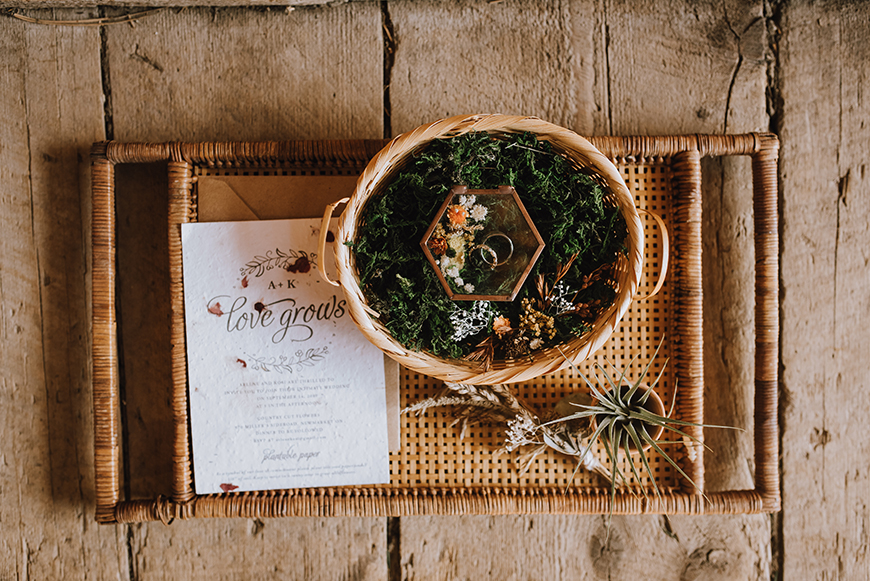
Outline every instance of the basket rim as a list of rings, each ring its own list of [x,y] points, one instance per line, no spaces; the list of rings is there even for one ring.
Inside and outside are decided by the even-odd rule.
[[[349,313],[363,334],[374,344],[405,367],[442,380],[483,384],[506,383],[525,381],[581,362],[597,351],[613,333],[628,308],[639,285],[643,256],[641,222],[632,197],[615,165],[586,139],[570,130],[534,117],[492,114],[457,115],[420,126],[393,139],[373,157],[360,176],[351,198],[340,217],[337,237],[345,243],[333,245],[339,282],[347,301]],[[483,132],[495,134],[534,133],[539,139],[549,141],[557,151],[585,167],[592,168],[604,181],[626,221],[628,249],[627,257],[618,260],[618,292],[613,304],[601,313],[592,326],[592,330],[563,344],[537,351],[534,360],[497,360],[485,371],[478,362],[437,357],[427,352],[410,350],[399,343],[373,315],[362,292],[356,272],[353,252],[346,243],[355,239],[356,228],[365,204],[393,168],[422,147],[435,139],[455,137],[471,132]]]

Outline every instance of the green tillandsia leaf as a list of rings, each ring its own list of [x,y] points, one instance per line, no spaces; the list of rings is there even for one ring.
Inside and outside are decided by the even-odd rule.
[[[618,406],[612,400],[607,397],[607,391],[599,390],[598,386],[589,380],[569,358],[564,353],[561,348],[557,346],[557,349],[563,357],[569,364],[570,368],[580,377],[581,377],[594,396],[601,404],[606,406],[611,409],[616,410]]]
[[[625,396],[625,401],[629,403],[632,401],[634,396],[638,389],[644,375],[642,375],[637,381],[633,383],[628,391]],[[620,388],[627,372],[627,369],[632,366],[635,361],[636,361],[638,357],[636,354],[630,361],[623,369],[620,378],[619,384]],[[643,403],[643,400],[640,402]]]
[[[671,418],[664,417],[650,412],[644,408],[639,408],[631,411],[630,417],[634,419],[638,419],[647,423],[653,423],[657,425],[662,425],[666,427],[670,424],[693,427],[730,429],[743,431],[741,427],[707,424],[702,424]]]
[[[590,438],[589,437],[589,442],[583,451],[580,455],[581,460],[590,451],[593,444],[598,441],[605,428],[613,422],[613,417],[606,417],[600,422]]]
[[[617,414],[625,408],[617,402],[607,397],[603,397],[599,398],[597,393],[593,391],[593,394],[598,401],[601,406],[605,408],[607,413],[612,414]]]
[[[578,460],[573,472],[571,478],[568,482],[569,482],[563,490],[563,494],[567,494],[568,489],[576,476],[576,475],[583,463],[582,456]]]
[[[595,389],[595,387],[583,373],[576,366],[573,361],[568,358],[562,350],[561,346],[557,346],[557,349],[565,360],[569,363],[570,368],[582,378],[587,387],[591,389]]]
[[[616,386],[611,378],[606,371],[600,364],[596,363],[595,367],[603,373],[607,382],[611,385],[612,399],[621,405],[623,405],[619,394]]]
[[[673,413],[675,409],[677,399],[678,381],[678,377],[674,383],[674,390],[672,398],[671,407],[668,412],[667,417],[669,418],[673,417]]]
[[[616,489],[617,485],[617,475],[621,475],[617,462],[617,458],[616,456],[608,445],[608,442],[604,442],[606,453],[611,463],[611,494],[607,528],[607,533],[609,537],[610,522],[612,521],[613,510],[615,502]]]
[[[664,371],[667,366],[669,362],[669,359],[666,359],[659,374],[656,377],[652,384],[648,388],[642,397],[640,401],[641,405],[644,405],[650,396],[655,389],[664,373]],[[677,401],[676,400],[676,390],[675,392],[673,402]]]
[[[585,377],[580,370],[575,367],[576,372],[582,376],[586,382],[587,385],[597,400],[604,405],[608,405],[611,407],[615,407],[617,403],[607,396],[608,392],[605,390],[601,390],[597,384],[594,384],[587,379]]]
[[[643,465],[653,484],[657,497],[661,498],[661,493],[659,489],[654,475],[650,467],[646,454],[643,449],[645,441],[650,438],[648,432],[644,429],[639,436],[634,426],[629,422],[627,425],[627,430],[630,435],[635,446],[639,453]],[[640,477],[636,475],[638,482],[640,482]],[[634,465],[632,462],[632,468],[634,471]]]
[[[665,337],[663,335],[653,355],[648,362],[640,376],[637,383],[639,385],[643,379],[648,374],[653,362],[657,356],[664,342]],[[669,359],[666,359],[661,370],[649,388],[647,392],[645,392],[641,399],[641,405],[644,405],[650,396],[650,392],[653,391],[661,378],[668,363]]]
[[[640,479],[635,467],[629,451],[629,436],[623,428],[617,436],[620,441],[619,446],[625,453],[627,462],[628,462],[635,477],[639,485]],[[637,495],[633,487],[631,487],[629,482],[626,486],[631,494],[636,497]]]
[[[605,447],[611,460],[613,467],[613,473],[619,476],[624,486],[628,486],[628,481],[618,466],[618,458],[619,442],[618,437],[615,431],[615,426],[616,422],[611,422],[609,427],[607,436],[605,439]]]
[[[578,412],[574,414],[555,419],[541,424],[541,426],[547,426],[559,423],[596,416],[607,412],[607,410],[603,408],[590,407],[588,411]]]
[[[708,450],[712,450],[705,444],[697,438],[677,428],[667,425],[672,420],[662,421],[658,421],[654,418],[661,418],[661,416],[657,416],[653,414],[653,418],[649,419],[640,414],[631,415],[631,419],[636,419],[646,424],[664,428],[664,429],[685,437],[703,446]],[[706,427],[702,425],[688,423],[691,427]],[[717,426],[709,426],[713,428]]]
[[[652,446],[661,456],[664,459],[680,473],[691,485],[707,499],[707,498],[703,491],[666,453],[650,438],[650,442]]]

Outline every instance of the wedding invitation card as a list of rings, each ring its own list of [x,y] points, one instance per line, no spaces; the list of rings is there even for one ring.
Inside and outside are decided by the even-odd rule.
[[[197,223],[181,225],[190,411],[195,491],[199,494],[267,489],[387,483],[389,479],[384,361],[382,352],[366,340],[351,319],[341,290],[323,281],[317,269],[317,243],[321,226],[319,219]],[[325,263],[331,278],[335,279],[330,240]]]

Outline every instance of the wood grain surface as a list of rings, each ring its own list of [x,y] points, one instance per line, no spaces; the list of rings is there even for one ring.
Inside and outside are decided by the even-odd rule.
[[[867,408],[865,383],[870,337],[868,326],[870,277],[868,244],[870,189],[866,176],[870,105],[867,100],[870,51],[866,41],[868,9],[830,2],[812,7],[796,6],[784,12],[780,50],[783,152],[781,170],[784,195],[782,209],[782,356],[784,393],[782,442],[783,499],[784,503],[782,535],[783,577],[805,579],[810,571],[815,579],[868,579],[868,500],[870,496],[867,469],[870,445],[862,431]]]
[[[2,119],[0,126],[0,178],[2,182],[0,258],[0,346],[3,386],[0,392],[0,420],[3,429],[0,447],[0,539],[0,579],[42,579],[116,577],[126,574],[126,555],[123,530],[100,527],[93,520],[93,426],[89,379],[90,321],[87,292],[88,154],[91,142],[103,138],[98,29],[27,27],[6,18],[0,22],[0,87]],[[65,18],[69,11],[57,10],[50,15]]]
[[[0,579],[306,578],[311,579],[867,579],[868,445],[859,424],[870,409],[862,381],[868,355],[870,205],[866,173],[870,8],[862,4],[667,0],[651,6],[608,0],[461,2],[390,0],[303,8],[173,8],[131,23],[100,28],[35,25],[4,17],[0,24]],[[93,429],[90,378],[89,248],[90,244],[88,145],[107,136],[126,141],[378,138],[442,116],[469,112],[531,113],[586,134],[659,134],[772,130],[781,134],[782,514],[768,516],[615,517],[608,536],[603,517],[561,516],[245,519],[97,526],[93,519]],[[166,337],[165,184],[162,167],[119,168],[119,291],[127,437],[125,493],[139,497],[165,492],[168,354]],[[704,161],[705,419],[751,428],[753,361],[753,226],[747,160]],[[707,431],[706,482],[712,490],[752,486],[752,433]],[[62,20],[123,14],[132,2],[101,9],[23,10],[36,18]]]
[[[105,59],[111,82],[111,108],[117,141],[182,141],[299,139],[362,139],[383,137],[381,8],[375,3],[356,3],[327,8],[301,8],[288,13],[282,10],[212,9],[190,9],[179,12],[167,11],[134,23],[106,27]]]

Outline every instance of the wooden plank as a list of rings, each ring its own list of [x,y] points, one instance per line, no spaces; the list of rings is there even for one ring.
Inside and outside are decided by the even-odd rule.
[[[669,525],[663,516],[615,517],[608,533],[605,516],[578,517],[574,516],[535,515],[529,516],[402,517],[401,579],[489,578],[502,580],[525,579],[768,579],[769,542],[757,544],[769,534],[763,518],[748,521],[735,528],[731,519],[722,517],[673,516]],[[449,529],[453,534],[441,533]]]
[[[387,577],[386,539],[384,518],[289,518],[285,519],[222,519],[218,521],[177,521],[167,527],[157,522],[131,525],[132,578],[140,580],[155,579],[225,580],[246,579],[336,579],[381,580]]]
[[[674,134],[724,131],[727,117],[734,114],[755,115],[759,124],[763,120],[765,101],[755,92],[756,86],[744,84],[754,68],[756,76],[764,56],[762,5],[755,1],[747,5],[732,0],[717,6],[701,6],[678,0],[646,7],[609,1],[604,8],[605,35],[609,39],[606,53],[611,77],[604,95],[611,113],[611,128],[596,128],[614,135],[659,134]],[[736,110],[729,102],[734,98],[748,97],[755,103]]]
[[[19,578],[28,567],[27,534],[21,524],[24,508],[21,504],[22,485],[20,478],[24,476],[30,454],[39,453],[37,441],[32,432],[37,413],[30,414],[29,410],[43,383],[39,358],[29,356],[31,349],[39,349],[41,341],[41,323],[37,301],[32,300],[38,295],[38,273],[35,267],[36,253],[32,240],[29,171],[29,151],[25,102],[25,71],[24,28],[5,20],[0,26],[0,104],[2,115],[0,126],[3,147],[0,151],[0,224],[4,233],[0,240],[0,299],[2,306],[0,313],[0,355],[4,372],[0,394],[0,417],[4,436],[0,443],[5,469],[0,472],[0,522],[6,523],[0,556],[0,577]],[[45,403],[37,409],[45,413]],[[41,424],[40,430],[44,435],[45,427]]]
[[[392,130],[395,135],[439,118],[470,113],[496,113],[537,116],[557,124],[573,128],[579,120],[581,132],[590,128],[586,112],[578,113],[578,102],[589,102],[591,98],[590,60],[574,67],[571,11],[558,3],[527,0],[517,2],[491,3],[478,0],[447,3],[400,0],[388,4],[397,44],[390,85]],[[587,29],[578,35],[583,38],[591,35]]]
[[[3,183],[0,290],[2,306],[3,389],[0,393],[3,471],[0,477],[0,520],[3,524],[0,578],[70,578],[119,577],[126,574],[126,551],[114,551],[123,544],[123,530],[97,527],[93,520],[93,431],[89,357],[90,337],[86,291],[88,232],[82,217],[87,210],[89,143],[103,137],[99,63],[99,34],[97,30],[41,27],[5,19],[0,24],[0,100],[3,113],[0,179]],[[60,10],[41,13],[47,18],[68,18],[72,11]]]
[[[181,141],[382,138],[382,62],[380,10],[377,4],[366,3],[300,10],[189,9],[178,13],[164,12],[131,25],[112,26],[106,29],[115,139],[123,141]]]
[[[126,13],[133,13],[146,9],[208,6],[223,7],[240,6],[277,7],[273,0],[210,0],[206,3],[201,0],[124,0],[110,4],[114,7],[123,7]],[[34,9],[57,8],[75,8],[79,9],[102,6],[97,0],[12,0],[4,5],[5,7],[16,8],[29,17],[58,20],[48,15],[37,16]],[[326,5],[333,5],[352,2],[369,2],[376,3],[378,0],[283,0],[277,10],[287,10],[304,9]],[[64,20],[77,20],[95,17],[90,15],[86,16],[80,11],[63,16]]]
[[[765,130],[766,38],[761,4],[710,6],[676,0],[649,6],[590,0],[559,7],[552,3],[502,3],[464,2],[448,10],[435,3],[391,2],[389,6],[397,48],[391,86],[392,123],[395,134],[444,115],[468,112],[532,113],[587,134],[662,134]],[[403,517],[399,523],[402,578],[482,577],[509,578],[677,578],[768,579],[770,568],[770,524],[766,515],[671,518],[678,540],[667,537],[660,516],[614,517],[610,540],[606,541],[601,517],[573,516],[467,517]],[[752,427],[753,360],[753,255],[750,170],[748,159],[704,162],[705,341],[712,347],[705,359],[707,421]],[[714,452],[706,460],[710,489],[752,487],[752,433],[706,433]],[[648,562],[629,555],[655,553]]]
[[[866,150],[870,135],[867,119],[870,109],[866,96],[870,53],[866,41],[870,12],[867,6],[828,2],[807,7],[799,3],[786,5],[781,24],[780,67],[783,149],[781,171],[783,184],[782,281],[782,319],[783,399],[782,462],[784,511],[782,517],[782,573],[784,578],[845,579],[866,578],[868,569],[867,546],[868,499],[870,495],[866,466],[870,448],[862,428],[868,408],[865,381],[870,331],[867,326],[870,279],[868,244],[868,203],[870,188],[866,175]]]
[[[703,242],[705,377],[705,421],[710,424],[735,426],[745,431],[707,429],[704,439],[712,451],[705,456],[706,483],[710,490],[749,489],[754,487],[754,442],[753,437],[755,345],[754,324],[754,282],[755,271],[751,166],[750,158],[712,158],[703,162]],[[739,133],[768,130],[765,94],[766,89],[767,49],[766,26],[760,2],[748,7],[737,3],[728,3],[717,15],[717,27],[708,22],[702,26],[712,49],[703,58],[719,60],[713,87],[699,100],[692,100],[699,130],[714,133]],[[703,75],[704,66],[693,61],[697,75]],[[716,101],[714,89],[725,97]]]
[[[381,15],[379,5],[366,3],[288,12],[281,10],[197,9],[165,13],[139,21],[135,25],[106,28],[106,47],[115,138],[122,141],[319,139],[340,138],[380,138],[383,132]],[[132,574],[135,579],[170,578],[322,578],[383,579],[386,575],[386,519],[293,518],[269,520],[247,519],[131,525],[129,543]],[[129,450],[129,493],[138,498],[168,493],[171,441],[167,439],[169,386],[168,285],[165,164],[133,168],[118,167],[119,271]]]

